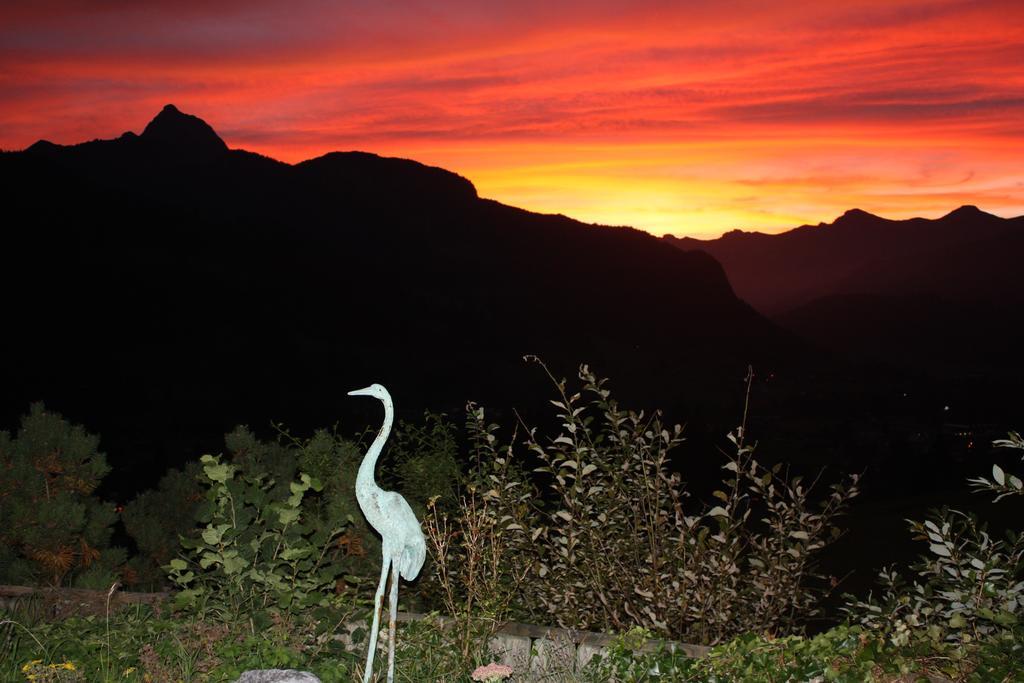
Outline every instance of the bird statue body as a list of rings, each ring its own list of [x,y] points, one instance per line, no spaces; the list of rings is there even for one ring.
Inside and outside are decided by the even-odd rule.
[[[384,420],[381,428],[368,450],[359,468],[355,485],[357,501],[368,522],[382,537],[382,565],[380,581],[375,597],[373,618],[363,683],[370,680],[378,635],[380,614],[389,571],[392,579],[389,604],[388,683],[393,683],[398,582],[400,577],[410,581],[417,577],[425,560],[426,542],[419,522],[407,501],[397,492],[383,490],[376,484],[374,473],[377,461],[392,428],[394,412],[391,396],[381,384],[373,384],[366,388],[348,392],[349,396],[369,396],[379,399],[384,404]]]

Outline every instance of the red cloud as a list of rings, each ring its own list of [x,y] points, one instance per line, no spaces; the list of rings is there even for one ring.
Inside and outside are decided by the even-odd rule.
[[[209,121],[230,143],[293,162],[335,149],[361,149],[412,157],[455,169],[473,179],[483,194],[532,208],[573,213],[585,219],[678,232],[712,232],[733,227],[775,228],[827,219],[854,205],[888,215],[945,213],[965,195],[990,211],[1022,213],[1024,196],[1016,163],[1024,150],[1023,115],[1024,9],[1019,3],[868,0],[836,7],[810,2],[524,2],[505,5],[464,1],[405,8],[389,3],[158,0],[154,2],[43,0],[0,5],[0,148],[22,148],[42,137],[66,143],[138,130],[169,100]],[[949,176],[971,179],[953,188]]]

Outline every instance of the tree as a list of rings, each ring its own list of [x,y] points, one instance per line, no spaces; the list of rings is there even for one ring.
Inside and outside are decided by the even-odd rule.
[[[92,495],[109,469],[104,455],[98,451],[99,437],[47,410],[42,403],[35,403],[22,419],[20,429],[14,438],[7,432],[0,432],[0,580],[11,583],[48,584],[54,586],[73,583],[84,587],[99,587],[115,578],[115,572],[126,556],[124,550],[108,547],[116,512],[113,504],[100,501]]]

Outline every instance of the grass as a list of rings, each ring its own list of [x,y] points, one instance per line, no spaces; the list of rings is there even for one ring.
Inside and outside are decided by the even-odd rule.
[[[351,610],[318,610],[297,616],[252,614],[248,623],[230,625],[198,616],[173,615],[143,604],[106,615],[47,620],[34,601],[24,601],[0,613],[0,680],[14,682],[163,683],[230,682],[249,669],[292,668],[312,671],[326,683],[361,680],[366,628],[344,629],[338,625],[353,616]],[[596,657],[584,671],[575,673],[564,666],[546,673],[540,680],[554,682],[609,683],[616,681],[677,681],[681,683],[744,681],[909,681],[924,673],[943,674],[957,681],[1023,681],[1024,675],[1018,669],[1024,636],[1017,631],[1013,637],[959,651],[937,644],[929,650],[919,643],[900,648],[861,629],[841,626],[812,638],[773,638],[749,634],[712,649],[708,656],[698,661],[670,651],[641,652],[651,634],[637,628],[617,638],[603,656]],[[396,658],[396,682],[409,683],[428,681],[469,682],[472,670],[495,659],[484,642],[478,642],[466,660],[454,645],[457,636],[430,618],[400,625]],[[378,650],[377,675],[383,681],[387,650]],[[511,680],[529,680],[519,670]],[[335,637],[351,632],[351,639]]]

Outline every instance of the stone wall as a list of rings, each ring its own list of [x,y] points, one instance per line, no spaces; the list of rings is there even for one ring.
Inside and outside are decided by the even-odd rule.
[[[514,681],[544,681],[554,683],[560,681],[576,681],[577,675],[595,655],[604,653],[616,636],[572,629],[544,627],[518,623],[507,623],[499,629],[489,645],[495,661],[512,667],[515,672]],[[664,649],[694,657],[704,656],[709,648],[703,646],[651,639],[644,646],[644,651],[656,651]],[[366,621],[355,621],[346,625],[337,637],[352,651],[362,651],[366,644],[353,642],[351,636],[357,629],[366,629]],[[409,622],[426,618],[421,614],[400,612],[397,618],[398,622]],[[434,617],[442,629],[450,620],[444,617]]]
[[[123,592],[118,590],[113,592],[59,587],[55,588],[37,588],[21,586],[0,585],[0,608],[11,609],[20,606],[39,610],[39,614],[48,618],[64,618],[72,616],[104,615],[108,609],[113,613],[129,605],[142,604],[159,605],[171,595],[167,592],[153,593]]]

